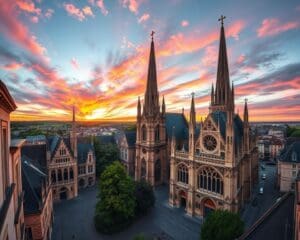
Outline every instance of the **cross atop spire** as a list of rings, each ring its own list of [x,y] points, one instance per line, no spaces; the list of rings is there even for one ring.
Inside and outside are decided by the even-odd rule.
[[[153,42],[153,38],[155,33],[152,29],[150,36],[151,35],[152,40]]]
[[[222,27],[224,24],[224,19],[227,17],[222,15],[221,16],[218,20],[218,21],[222,21],[221,22]]]

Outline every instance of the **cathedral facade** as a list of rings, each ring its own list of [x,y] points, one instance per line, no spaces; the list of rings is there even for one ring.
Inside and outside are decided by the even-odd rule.
[[[235,113],[234,90],[234,86],[230,84],[224,25],[221,17],[222,22],[220,34],[220,42],[216,85],[212,86],[211,97],[211,101],[208,114],[204,121],[201,121],[199,128],[196,123],[196,116],[194,95],[192,95],[189,123],[189,133],[187,149],[178,150],[178,145],[174,137],[171,144],[170,179],[169,205],[174,206],[183,206],[189,215],[196,215],[205,217],[210,212],[216,209],[226,209],[233,212],[237,212],[243,206],[246,201],[250,199],[252,187],[258,181],[258,154],[255,134],[252,134],[249,124],[249,120],[247,101],[245,101],[243,121],[238,114]]]
[[[157,80],[153,34],[151,44],[146,90],[143,105],[138,98],[137,111],[136,149],[135,164],[135,180],[144,179],[154,186],[164,183],[169,183],[169,205],[176,207],[183,206],[189,215],[205,216],[211,211],[217,209],[226,209],[233,212],[237,212],[251,196],[252,186],[258,182],[258,151],[256,145],[256,135],[250,130],[247,100],[245,100],[243,119],[235,112],[234,87],[230,82],[225,35],[223,23],[224,17],[221,17],[221,24],[219,52],[216,84],[212,86],[209,113],[199,125],[196,121],[196,109],[194,95],[192,94],[189,122],[187,121],[184,114],[167,113],[164,98],[160,107]]]

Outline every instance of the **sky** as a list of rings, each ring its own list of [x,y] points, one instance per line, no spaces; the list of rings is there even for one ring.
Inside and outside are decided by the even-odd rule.
[[[216,77],[220,24],[217,20],[222,14],[226,16],[224,23],[227,44],[230,78],[235,86],[235,109],[242,117],[244,98],[248,99],[250,121],[296,121],[300,119],[300,2],[296,0],[283,1],[275,0],[254,0],[250,1],[230,0],[210,1],[188,0],[55,0],[0,0],[0,79],[6,84],[18,107],[11,115],[12,120],[26,121],[39,120],[71,120],[72,106],[75,106],[77,120],[90,121],[116,120],[129,121],[135,120],[138,95],[143,100],[145,89],[151,38],[150,33],[155,30],[154,37],[159,90],[160,98],[165,97],[167,112],[181,112],[183,107],[188,117],[192,92],[195,92],[197,119],[207,115],[211,85],[216,82]]]

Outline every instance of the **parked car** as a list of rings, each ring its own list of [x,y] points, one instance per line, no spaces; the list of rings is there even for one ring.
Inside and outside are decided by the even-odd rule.
[[[261,188],[260,186],[259,193],[259,194],[263,194],[263,190],[264,191],[262,186]]]
[[[266,178],[266,174],[262,174],[262,179],[265,180]]]

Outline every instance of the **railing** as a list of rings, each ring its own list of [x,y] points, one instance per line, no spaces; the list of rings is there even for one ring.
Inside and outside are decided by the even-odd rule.
[[[223,156],[218,156],[202,153],[198,154],[195,154],[194,157],[195,161],[202,162],[208,163],[207,162],[214,164],[223,165],[224,165],[225,161],[224,162],[225,157]],[[182,159],[184,159],[188,160],[189,154],[188,156],[188,152],[178,151],[176,151],[175,156],[175,158]]]
[[[2,230],[7,214],[10,204],[13,194],[15,187],[15,183],[13,183],[8,187],[6,189],[5,194],[5,198],[0,210],[0,232],[1,234]]]
[[[18,224],[21,210],[23,204],[24,192],[21,192],[19,196],[18,197],[18,204],[16,214],[15,212],[14,224]]]
[[[70,179],[68,180],[64,180],[53,182],[51,183],[54,185],[58,185],[69,184],[74,183],[74,179]]]

